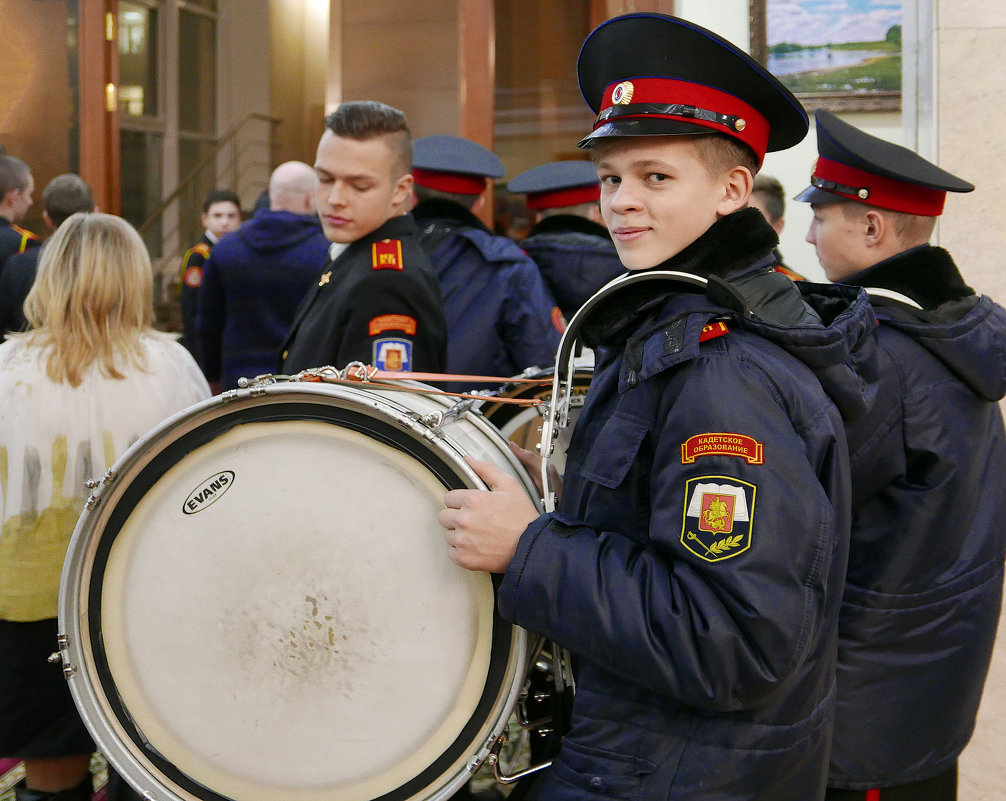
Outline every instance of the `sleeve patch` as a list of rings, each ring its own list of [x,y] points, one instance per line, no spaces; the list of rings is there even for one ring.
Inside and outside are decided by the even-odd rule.
[[[201,267],[195,266],[191,266],[186,269],[184,275],[184,281],[185,285],[191,288],[199,288],[202,282],[203,270]]]
[[[404,266],[401,241],[397,240],[386,239],[372,244],[372,265],[374,270],[388,269],[403,270]]]
[[[741,457],[751,465],[759,465],[764,464],[764,445],[753,438],[749,436],[733,433],[707,433],[692,436],[681,445],[681,458],[683,464],[693,464],[697,458],[716,455]]]
[[[756,489],[755,485],[727,476],[703,476],[686,480],[686,484],[681,542],[686,549],[696,556],[708,562],[722,561],[741,554],[752,546]]]
[[[729,333],[729,329],[724,322],[715,322],[704,326],[700,334],[699,341],[702,342],[723,336]]]
[[[565,332],[567,323],[559,307],[555,306],[552,310],[551,315],[551,320],[554,327],[561,333]]]
[[[368,335],[374,336],[388,330],[399,330],[411,336],[415,335],[417,330],[417,321],[412,317],[405,315],[383,315],[370,319],[368,326]]]
[[[384,338],[373,341],[373,365],[381,370],[392,371],[409,371],[412,367],[412,352],[413,344],[410,340],[395,338]]]

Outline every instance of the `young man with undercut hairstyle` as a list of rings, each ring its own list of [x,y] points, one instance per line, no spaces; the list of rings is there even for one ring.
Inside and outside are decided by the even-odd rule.
[[[327,365],[341,368],[356,360],[384,370],[442,372],[446,364],[446,331],[443,303],[437,277],[417,240],[414,219],[407,211],[412,191],[412,139],[404,113],[375,100],[342,103],[327,119],[315,160],[317,212],[331,246],[328,260],[298,309],[280,356],[280,371],[287,374]]]
[[[848,575],[840,621],[836,722],[827,801],[953,801],[957,796],[957,759],[971,737],[993,647],[1000,613],[1006,543],[1006,435],[999,403],[1006,393],[1006,310],[968,286],[947,250],[928,244],[949,192],[971,192],[974,186],[901,147],[872,136],[821,110],[816,115],[819,153],[810,187],[796,199],[811,203],[814,215],[807,238],[814,245],[828,280],[866,288],[879,321],[879,393],[871,412],[848,427],[853,487],[853,518]]]
[[[870,355],[875,318],[859,290],[801,285],[772,270],[777,237],[760,212],[746,206],[765,151],[788,148],[804,138],[809,123],[801,105],[760,63],[708,30],[674,17],[642,13],[613,18],[594,31],[580,49],[579,85],[597,121],[580,146],[591,149],[601,184],[601,213],[629,275],[578,316],[576,328],[597,356],[594,375],[570,441],[558,511],[541,514],[516,480],[486,462],[470,462],[491,490],[451,490],[440,515],[452,560],[466,568],[503,573],[497,593],[502,616],[571,650],[576,683],[569,729],[554,761],[531,793],[543,801],[638,799],[669,801],[821,801],[825,792],[835,685],[836,642],[850,525],[850,481],[843,419],[864,412],[871,390],[859,367]]]

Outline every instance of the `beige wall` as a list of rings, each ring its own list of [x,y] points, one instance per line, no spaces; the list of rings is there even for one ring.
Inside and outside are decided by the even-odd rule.
[[[460,126],[458,17],[460,8],[457,0],[347,0],[341,3],[342,34],[340,63],[331,66],[329,80],[341,88],[341,100],[377,100],[404,110],[415,137],[436,134],[459,134]]]
[[[940,166],[976,184],[976,191],[966,195],[950,195],[938,232],[939,243],[951,251],[967,281],[978,290],[990,294],[1001,302],[1006,301],[1006,273],[1001,266],[1006,249],[1006,202],[1002,189],[1006,182],[1006,164],[1002,152],[1006,136],[1006,67],[1001,56],[1006,50],[1006,4],[999,0],[934,0],[937,6],[936,23],[937,108],[939,121],[937,142]]]

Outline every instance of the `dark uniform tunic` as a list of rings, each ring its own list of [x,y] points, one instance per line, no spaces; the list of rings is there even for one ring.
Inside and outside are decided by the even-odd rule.
[[[43,247],[32,247],[21,253],[16,253],[8,258],[0,277],[0,336],[12,331],[25,331],[28,326],[24,313],[24,303],[34,283]]]
[[[437,278],[417,240],[411,214],[391,218],[371,234],[350,244],[335,260],[324,264],[318,283],[308,291],[297,312],[281,353],[280,372],[290,374],[309,368],[329,365],[341,368],[356,360],[384,369],[441,372],[446,368],[446,329],[441,295]]]
[[[520,245],[536,263],[566,319],[571,319],[580,306],[609,281],[627,272],[619,258],[607,230],[602,226],[580,216],[563,214],[544,218],[532,228],[527,238]]]
[[[1006,535],[1006,440],[999,402],[1006,393],[1006,310],[967,287],[947,251],[924,246],[904,252],[846,280],[852,284],[898,291],[920,304],[925,311],[873,297],[879,323],[879,396],[871,413],[848,428],[853,472],[854,510],[848,581],[841,617],[836,726],[829,785],[860,790],[911,783],[951,770],[972,733],[999,620]]]
[[[703,275],[743,276],[744,294],[758,293],[756,317],[742,310],[728,292],[671,289],[650,283],[591,315],[585,337],[599,359],[567,456],[561,512],[541,516],[524,531],[499,591],[500,610],[509,619],[569,647],[578,661],[571,728],[538,790],[540,799],[638,799],[642,801],[812,801],[823,797],[835,691],[835,651],[850,524],[850,479],[842,415],[862,413],[871,393],[855,366],[870,355],[875,318],[864,295],[846,287],[821,287],[809,294],[821,318],[805,310],[798,285],[771,271],[774,231],[742,210],[721,221],[661,268]]]
[[[40,238],[33,233],[14,224],[5,217],[0,216],[0,271],[4,266],[6,261],[10,256],[21,253],[30,248],[38,247],[41,243]]]
[[[200,357],[198,350],[198,336],[197,331],[199,294],[202,283],[204,266],[213,246],[213,242],[205,234],[198,243],[185,252],[182,260],[180,276],[181,298],[181,311],[183,331],[181,342],[198,361]]]
[[[535,263],[513,242],[490,232],[469,210],[451,201],[437,199],[421,202],[414,210],[422,245],[435,269],[443,292],[448,332],[448,370],[453,373],[498,376],[512,376],[532,366],[545,367],[553,363],[564,325],[560,312]]]

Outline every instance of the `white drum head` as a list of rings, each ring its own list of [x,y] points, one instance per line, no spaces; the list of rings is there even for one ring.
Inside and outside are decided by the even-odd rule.
[[[461,570],[448,560],[437,518],[445,485],[426,465],[373,435],[315,419],[272,419],[272,414],[237,425],[223,417],[211,423],[220,433],[193,433],[200,443],[176,442],[141,472],[110,515],[96,554],[88,593],[94,665],[128,749],[169,779],[179,797],[348,801],[418,797],[469,760],[485,736],[491,709],[499,707],[504,674],[512,673],[512,630],[494,615],[494,587],[488,575]]]

